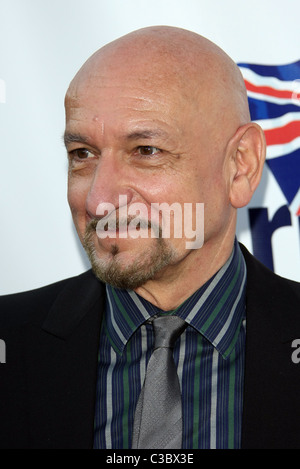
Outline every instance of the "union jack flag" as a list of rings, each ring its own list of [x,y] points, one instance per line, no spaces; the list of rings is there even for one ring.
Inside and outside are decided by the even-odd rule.
[[[267,156],[266,163],[276,179],[286,199],[292,213],[300,217],[300,60],[294,63],[278,66],[262,65],[243,63],[238,64],[245,81],[250,109],[251,119],[259,124],[265,132],[267,147]]]

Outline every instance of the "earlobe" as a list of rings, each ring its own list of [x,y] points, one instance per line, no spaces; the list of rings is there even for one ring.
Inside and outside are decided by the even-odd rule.
[[[261,179],[262,172],[266,154],[266,145],[264,133],[258,124],[252,122],[239,128],[230,143],[232,157],[233,161],[230,188],[230,202],[234,208],[239,208],[247,205],[250,201]]]

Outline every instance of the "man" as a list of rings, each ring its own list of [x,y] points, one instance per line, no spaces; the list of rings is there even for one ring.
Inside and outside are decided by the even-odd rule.
[[[6,343],[7,361],[1,367],[1,447],[18,448],[137,448],[135,438],[138,403],[154,343],[153,330],[150,318],[171,315],[185,320],[185,328],[175,343],[173,357],[181,389],[182,409],[181,445],[182,449],[201,448],[288,448],[300,446],[298,391],[299,371],[292,357],[294,339],[300,338],[299,301],[299,284],[278,277],[255,260],[235,239],[237,209],[248,204],[260,180],[265,157],[265,139],[261,128],[250,120],[244,81],[236,65],[223,51],[206,39],[194,33],[172,27],[151,27],[134,32],[100,49],[84,64],[71,83],[66,95],[66,128],[64,137],[69,159],[68,199],[77,232],[90,258],[93,271],[34,291],[1,298],[1,337]],[[187,221],[192,225],[178,237],[175,231],[186,214],[187,206],[191,207]],[[163,232],[165,214],[156,209],[167,203],[170,229],[166,237]],[[196,228],[199,204],[204,204],[204,222]],[[202,228],[205,242],[190,246]],[[132,207],[139,207],[144,214],[137,216]]]

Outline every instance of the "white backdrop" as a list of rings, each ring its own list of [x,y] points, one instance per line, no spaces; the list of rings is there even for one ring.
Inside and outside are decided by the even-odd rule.
[[[61,139],[64,129],[64,95],[70,81],[83,62],[98,48],[120,36],[141,27],[163,24],[190,29],[209,38],[223,48],[235,61],[265,64],[285,64],[299,60],[300,30],[299,25],[300,5],[298,0],[252,0],[247,2],[238,0],[6,0],[0,0],[0,138],[1,146],[0,213],[1,219],[0,242],[0,294],[32,289],[82,272],[90,267],[74,231],[66,199],[66,182],[67,170],[66,155]],[[277,230],[272,237],[272,244],[275,272],[300,281],[299,254],[299,219],[293,215],[291,225]],[[271,173],[266,167],[261,188],[251,203],[250,207],[268,207],[270,218],[286,201]],[[247,208],[240,213],[237,236],[252,251]]]

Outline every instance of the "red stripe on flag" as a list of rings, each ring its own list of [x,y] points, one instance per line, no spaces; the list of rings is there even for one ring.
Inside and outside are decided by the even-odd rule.
[[[292,121],[284,126],[272,129],[269,129],[264,131],[266,138],[267,145],[272,145],[289,143],[291,141],[300,136],[300,121]]]
[[[275,97],[279,98],[292,99],[293,94],[293,90],[278,90],[268,86],[257,86],[253,84],[246,80],[244,80],[245,82],[246,87],[248,91],[256,92],[257,93]]]

